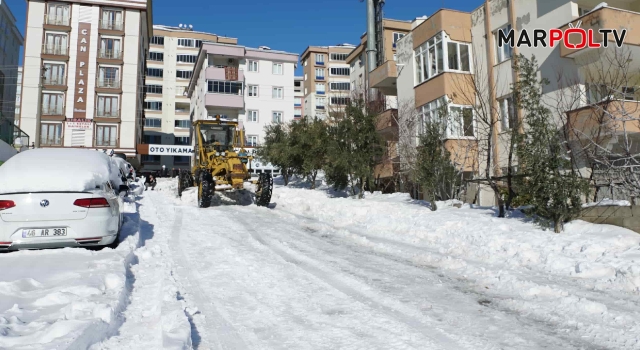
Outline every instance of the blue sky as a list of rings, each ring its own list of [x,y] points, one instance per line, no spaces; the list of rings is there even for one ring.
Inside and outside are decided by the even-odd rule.
[[[154,23],[167,25],[192,24],[195,30],[209,32],[238,38],[238,44],[255,47],[265,45],[271,48],[300,54],[309,45],[334,45],[340,43],[357,43],[361,34],[366,30],[366,3],[358,0],[326,0],[315,2],[304,0],[273,0],[269,1],[247,0],[240,1],[194,0],[153,0],[153,15]],[[424,15],[429,15],[443,7],[470,12],[482,4],[483,0],[459,0],[454,2],[439,0],[432,1],[418,0],[387,0],[384,9],[384,16],[388,18],[408,20]],[[5,0],[17,19],[17,25],[24,36],[25,22],[26,0]]]

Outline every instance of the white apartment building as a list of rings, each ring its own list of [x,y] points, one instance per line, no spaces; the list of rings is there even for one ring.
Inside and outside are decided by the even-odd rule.
[[[190,110],[190,100],[185,93],[193,71],[200,47],[203,41],[230,44],[237,44],[237,39],[220,36],[210,33],[195,31],[190,26],[181,24],[176,27],[157,25],[153,25],[153,34],[146,62],[147,66],[145,85],[145,107],[144,144],[173,145],[191,145],[190,133],[191,129]],[[189,156],[169,155],[154,155],[142,154],[142,169],[146,171],[160,170],[164,165],[167,169],[190,167],[190,160]],[[141,153],[145,153],[146,147],[141,147]]]
[[[19,72],[18,67],[20,47],[23,45],[24,40],[16,25],[16,20],[5,1],[0,0],[0,111],[2,117],[12,123],[17,119],[14,116],[17,107],[12,101],[16,101],[17,87],[21,81],[21,77],[18,77]]]
[[[268,47],[252,48],[237,45],[203,42],[198,57],[188,89],[188,96],[191,101],[191,119],[195,120],[211,118],[217,115],[230,119],[238,119],[245,131],[246,143],[249,147],[258,145],[264,140],[264,127],[271,123],[285,123],[294,119],[295,113],[294,103],[295,99],[294,76],[297,63],[297,54],[272,50]]]
[[[19,126],[20,120],[20,104],[22,85],[22,79],[23,67],[21,66],[19,67],[18,68],[17,76],[16,95],[15,105],[14,120],[14,124],[18,126]]]
[[[303,114],[312,118],[317,117],[324,120],[330,111],[341,112],[347,103],[351,93],[350,78],[350,66],[345,61],[355,46],[350,44],[340,44],[333,46],[308,46],[300,56],[304,74],[303,78],[304,98],[303,103],[304,107]]]
[[[143,87],[145,59],[152,28],[151,0],[132,0],[125,2],[113,0],[93,0],[50,2],[30,0],[28,4],[21,106],[21,129],[28,134],[38,147],[65,147],[101,149],[107,152],[123,153],[135,163],[137,159],[136,147],[142,137],[143,109]]]

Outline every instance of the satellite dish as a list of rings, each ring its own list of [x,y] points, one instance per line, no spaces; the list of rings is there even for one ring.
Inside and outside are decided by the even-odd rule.
[[[193,27],[193,25],[190,24],[189,27],[191,30]]]
[[[179,24],[179,28],[182,28],[183,24]]]

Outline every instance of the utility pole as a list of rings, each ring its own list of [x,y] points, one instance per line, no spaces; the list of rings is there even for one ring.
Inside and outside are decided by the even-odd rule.
[[[47,68],[41,66],[41,73],[39,77],[38,86],[38,100],[37,104],[36,125],[34,145],[34,148],[39,148],[41,139],[41,124],[42,102],[42,98],[43,82]]]

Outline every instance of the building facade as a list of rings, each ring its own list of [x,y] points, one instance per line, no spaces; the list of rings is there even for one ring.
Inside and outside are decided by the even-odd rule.
[[[146,62],[146,77],[144,89],[145,93],[144,107],[146,116],[145,120],[143,140],[143,144],[180,145],[191,145],[190,134],[191,127],[190,112],[190,100],[187,96],[186,92],[196,61],[200,46],[203,41],[231,44],[237,44],[237,39],[196,31],[186,25],[175,27],[159,25],[154,25],[149,51]],[[142,159],[142,170],[151,171],[160,170],[164,165],[166,169],[181,168],[189,168],[190,160],[188,156],[158,155],[143,154]]]
[[[209,119],[219,115],[223,118],[238,120],[245,131],[245,144],[250,149],[260,144],[264,139],[264,127],[272,123],[287,123],[295,119],[295,100],[294,75],[298,59],[297,54],[272,50],[268,47],[252,48],[242,46],[208,42],[203,42],[188,88],[188,97],[191,101],[191,120]],[[271,166],[257,162],[254,166],[254,171],[273,170]]]
[[[324,120],[330,112],[339,112],[343,110],[349,99],[351,90],[350,83],[350,68],[346,61],[349,54],[356,46],[349,44],[341,44],[334,46],[309,46],[300,56],[300,61],[303,66],[303,90],[304,97],[303,101],[304,107],[303,114],[312,118],[317,117]]]
[[[20,65],[20,67],[18,67],[17,75],[16,94],[15,106],[14,115],[14,124],[18,126],[19,126],[20,122],[20,102],[21,98],[22,82],[22,77],[23,69]]]
[[[304,77],[300,76],[296,76],[294,79],[294,119],[299,119],[304,115],[303,110],[304,112],[304,92],[303,94]]]
[[[97,149],[122,153],[137,159],[136,146],[142,139],[145,60],[152,29],[152,16],[151,1],[133,0],[127,2],[111,0],[95,0],[48,2],[34,0],[28,2],[21,108],[21,118],[20,127],[35,140],[35,147],[67,147]]]
[[[24,40],[16,25],[16,19],[7,5],[6,1],[0,1],[0,109],[1,117],[13,124],[18,118],[15,117],[16,109],[20,109],[14,103],[19,95],[18,86],[21,82],[20,70],[18,65],[19,59],[20,48],[23,44]]]

